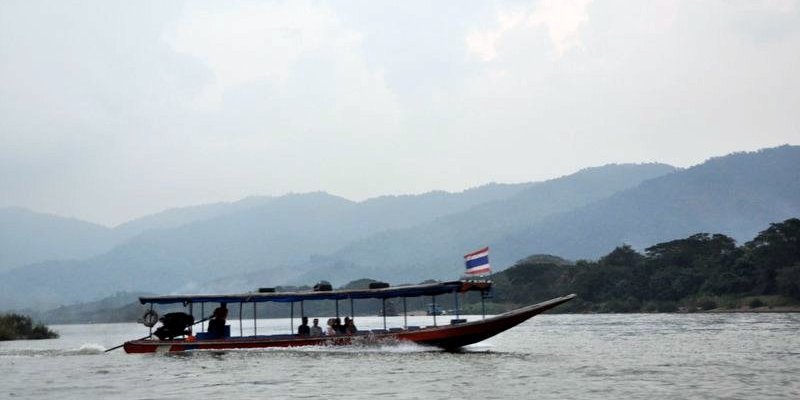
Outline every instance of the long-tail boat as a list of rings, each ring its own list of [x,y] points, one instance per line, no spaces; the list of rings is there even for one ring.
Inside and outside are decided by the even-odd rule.
[[[315,291],[293,292],[277,292],[269,291],[229,295],[179,295],[144,297],[139,299],[142,304],[151,305],[144,318],[145,325],[150,328],[150,334],[144,338],[126,342],[122,345],[127,353],[179,352],[193,350],[213,350],[304,346],[348,345],[363,343],[379,343],[405,341],[452,350],[482,341],[517,325],[536,315],[573,299],[576,295],[572,294],[519,308],[499,315],[486,317],[484,307],[483,318],[470,321],[459,318],[458,312],[449,324],[438,324],[433,314],[433,325],[424,327],[408,326],[407,321],[406,298],[429,296],[435,305],[437,295],[454,294],[457,311],[458,309],[458,294],[474,291],[480,292],[482,306],[491,289],[492,282],[487,280],[458,280],[453,281],[405,286],[383,287],[373,289],[331,290],[329,286]],[[369,299],[381,299],[385,311],[386,299],[403,298],[404,327],[386,328],[386,312],[382,312],[384,328],[344,334],[315,336],[292,334],[252,335],[229,336],[229,325],[222,336],[213,337],[204,332],[193,334],[187,329],[196,323],[191,315],[184,314],[189,320],[179,324],[177,331],[160,338],[154,337],[152,328],[159,319],[152,305],[182,304],[189,307],[198,305],[204,310],[206,303],[239,304],[239,321],[241,333],[242,306],[251,302],[256,322],[256,304],[267,302],[291,303],[292,322],[294,318],[294,304],[299,302],[302,316],[304,301],[332,300],[336,302],[337,317],[339,301],[349,301],[352,316],[354,300]],[[162,316],[161,324],[168,324]]]

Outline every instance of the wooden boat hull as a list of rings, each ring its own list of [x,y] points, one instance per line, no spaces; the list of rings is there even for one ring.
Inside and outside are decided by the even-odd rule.
[[[575,295],[571,294],[481,320],[452,325],[445,325],[412,330],[393,330],[345,336],[300,337],[293,335],[278,335],[255,337],[247,337],[189,341],[184,339],[166,340],[137,340],[126,342],[123,348],[128,353],[177,352],[195,350],[215,350],[306,346],[346,345],[377,343],[388,343],[404,341],[433,346],[449,350],[454,350],[470,344],[477,343],[511,328],[541,313],[573,299]]]

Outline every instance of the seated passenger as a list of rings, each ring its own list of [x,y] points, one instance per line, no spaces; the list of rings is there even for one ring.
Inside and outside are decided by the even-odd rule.
[[[353,335],[357,333],[357,328],[354,323],[354,318],[345,318],[345,333],[349,335]]]
[[[335,319],[333,318],[329,318],[327,322],[327,335],[332,336],[337,334],[334,324],[335,324]]]
[[[308,325],[308,317],[303,316],[301,319],[302,323],[298,328],[298,335],[301,336],[309,336],[310,334],[310,329]]]
[[[334,328],[336,332],[337,335],[341,335],[345,334],[345,326],[341,323],[341,318],[338,317],[334,319]]]
[[[341,331],[342,329],[343,334],[350,334],[348,331],[348,325],[350,325],[350,319],[349,317],[345,317],[342,326]]]
[[[313,325],[310,329],[310,336],[322,336],[323,332],[322,333],[322,328],[318,325],[319,323],[319,319],[315,318],[313,321]]]

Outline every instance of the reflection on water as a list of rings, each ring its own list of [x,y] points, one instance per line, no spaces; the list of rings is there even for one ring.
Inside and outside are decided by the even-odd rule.
[[[103,350],[147,333],[141,325],[130,324],[66,325],[55,327],[62,336],[56,340],[0,342],[0,398],[123,398],[127,399],[198,398],[326,398],[343,396],[349,399],[382,397],[418,399],[466,397],[475,398],[688,398],[800,398],[800,386],[795,378],[800,374],[800,314],[641,314],[633,315],[543,315],[505,333],[454,354],[409,343],[344,347],[318,347],[197,352],[166,355],[127,355],[121,349],[106,354]],[[292,326],[288,320],[258,320],[258,332],[285,333]],[[382,318],[358,318],[359,326],[368,329],[382,327]],[[431,322],[422,317],[408,323],[422,326]],[[251,320],[243,324],[244,335],[253,328]],[[402,325],[402,318],[389,321],[393,326]],[[234,334],[238,334],[238,320],[234,324]]]

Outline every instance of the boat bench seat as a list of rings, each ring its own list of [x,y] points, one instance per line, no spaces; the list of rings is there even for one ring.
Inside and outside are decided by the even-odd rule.
[[[269,335],[269,338],[280,339],[289,339],[298,338],[302,336],[291,334],[277,334],[275,335]]]
[[[386,333],[389,331],[382,329],[372,329],[371,332],[373,333],[377,333],[381,334]]]
[[[411,331],[409,330],[418,330],[421,328],[418,326],[408,326],[407,329],[407,330]]]
[[[196,339],[203,340],[218,339],[231,338],[230,329],[230,325],[225,325],[223,329],[223,336],[221,337],[211,333],[207,332],[197,332],[195,335]]]
[[[390,327],[389,332],[400,332],[404,330],[403,328],[391,328]]]

